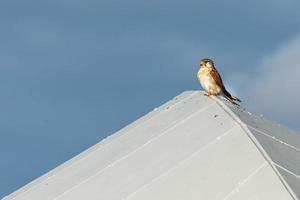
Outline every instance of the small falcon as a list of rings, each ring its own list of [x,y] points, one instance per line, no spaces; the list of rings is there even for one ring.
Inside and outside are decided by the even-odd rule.
[[[208,96],[215,95],[215,96],[220,95],[221,95],[227,99],[232,103],[238,105],[235,101],[241,102],[241,100],[240,99],[236,97],[231,95],[226,89],[220,76],[217,70],[214,66],[213,60],[206,58],[203,59],[201,59],[200,64],[200,68],[197,74],[197,77],[202,87],[205,91]]]

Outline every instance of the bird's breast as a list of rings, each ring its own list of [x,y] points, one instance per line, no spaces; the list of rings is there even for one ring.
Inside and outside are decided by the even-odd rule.
[[[221,92],[221,88],[217,85],[214,79],[211,75],[210,73],[211,69],[204,68],[200,68],[200,69],[197,74],[198,79],[201,85],[206,92],[212,94],[219,94]]]

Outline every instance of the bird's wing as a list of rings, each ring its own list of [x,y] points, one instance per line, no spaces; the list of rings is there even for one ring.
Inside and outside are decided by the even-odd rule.
[[[213,68],[210,72],[210,73],[214,80],[217,85],[223,89],[225,88],[223,84],[223,82],[220,75],[217,70],[218,69]]]

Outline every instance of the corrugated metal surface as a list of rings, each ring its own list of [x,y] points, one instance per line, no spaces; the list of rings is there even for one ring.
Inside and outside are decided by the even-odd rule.
[[[297,133],[285,127],[270,121],[261,116],[251,113],[245,110],[231,105],[227,103],[226,104],[247,126],[252,133],[260,144],[270,157],[274,166],[276,166],[279,172],[284,179],[293,190],[293,191],[297,196],[300,200],[300,134]]]
[[[69,161],[7,197],[7,199],[116,199],[211,199],[280,199],[284,200],[293,199],[293,189],[300,186],[295,183],[290,187],[284,182],[272,163],[265,156],[248,134],[253,134],[257,139],[262,147],[269,146],[268,139],[258,137],[256,132],[250,129],[246,130],[239,120],[233,117],[225,110],[230,108],[218,99],[205,97],[201,92],[185,92],[162,106],[116,133]],[[273,146],[266,150],[272,160],[277,159],[277,164],[292,169],[296,173],[299,168],[298,163],[294,161],[293,156],[298,156],[288,150],[284,151],[289,153],[290,157],[281,159],[271,154],[282,147],[272,143]],[[251,122],[252,118],[238,108],[232,107],[233,111],[243,120]],[[282,175],[289,183],[288,175]],[[282,136],[287,143],[289,138]],[[293,141],[295,146],[300,143]],[[293,179],[293,183],[297,182]]]
[[[296,194],[299,199],[300,196],[300,183],[299,178],[300,178],[299,176],[287,171],[288,170],[284,169],[278,167],[279,172],[280,172],[285,179],[293,190],[295,194]]]

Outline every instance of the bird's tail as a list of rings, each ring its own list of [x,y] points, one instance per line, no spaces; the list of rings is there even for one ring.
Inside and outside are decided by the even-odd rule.
[[[225,88],[223,92],[225,99],[226,97],[229,101],[233,102],[234,101],[242,102],[241,101],[238,97],[234,96],[232,96]]]

